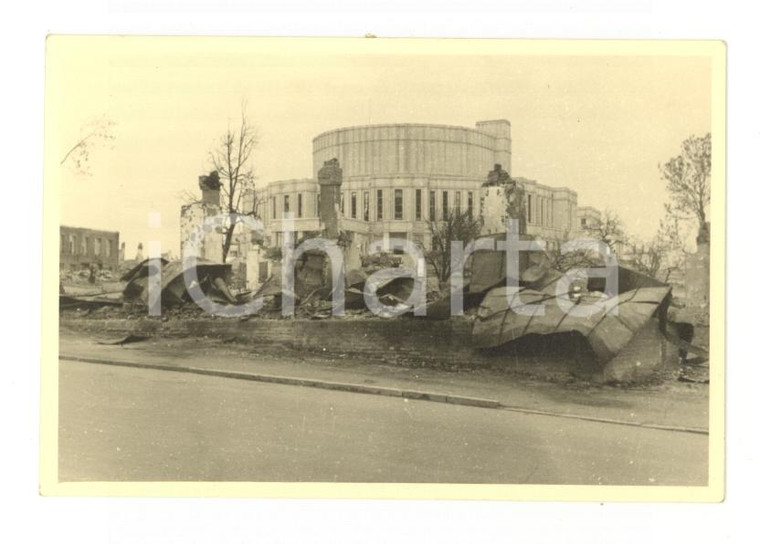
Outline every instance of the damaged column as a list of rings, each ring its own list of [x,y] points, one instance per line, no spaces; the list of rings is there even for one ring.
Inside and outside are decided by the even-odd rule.
[[[481,206],[483,217],[483,233],[489,234],[505,233],[508,229],[508,219],[514,219],[518,221],[519,234],[527,234],[527,219],[524,188],[516,181],[497,163],[489,174],[487,179],[482,188],[482,201]]]
[[[320,193],[319,212],[319,219],[322,224],[324,236],[328,239],[338,239],[340,232],[340,198],[342,182],[342,170],[336,157],[328,161],[325,161],[323,166],[318,173],[318,180]]]

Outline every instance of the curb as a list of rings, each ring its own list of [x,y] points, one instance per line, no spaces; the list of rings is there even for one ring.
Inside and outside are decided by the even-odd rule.
[[[700,428],[680,426],[673,426],[642,422],[635,422],[574,414],[562,413],[506,405],[496,400],[402,389],[327,381],[322,380],[240,372],[185,366],[168,365],[155,363],[139,363],[72,356],[59,355],[59,360],[96,364],[186,373],[268,383],[299,386],[364,394],[369,394],[466,406],[505,410],[511,412],[594,422],[665,431],[709,435],[709,430]]]
[[[68,361],[126,367],[196,374],[209,376],[277,384],[302,386],[330,390],[377,395],[476,407],[497,409],[502,407],[501,403],[495,400],[400,389],[311,379],[259,374],[185,366],[179,366],[151,363],[136,363],[125,361],[118,361],[60,355],[58,359]]]
[[[627,421],[614,419],[565,413],[563,414],[537,409],[523,408],[515,406],[505,405],[499,406],[505,410],[514,412],[537,415],[556,417],[601,423],[658,430],[698,434],[705,435],[709,435],[709,431],[703,428],[682,426],[655,424],[657,423],[637,422]]]

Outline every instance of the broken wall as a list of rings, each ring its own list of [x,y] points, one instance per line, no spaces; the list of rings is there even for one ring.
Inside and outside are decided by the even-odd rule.
[[[340,199],[342,180],[342,170],[337,159],[332,159],[325,162],[323,166],[318,173],[318,180],[320,193],[319,206],[319,218],[323,225],[325,236],[329,239],[337,239],[340,229],[339,219],[340,217]]]
[[[483,220],[482,235],[492,234],[505,233],[507,229],[506,204],[505,188],[502,186],[490,186],[481,188],[481,207]]]
[[[181,207],[180,225],[181,255],[184,260],[186,256],[185,244],[192,237],[197,236],[197,230],[206,219],[220,214],[220,210],[219,206],[207,203],[199,202]],[[199,247],[198,257],[211,261],[218,262],[222,262],[222,254],[223,234],[219,231],[222,229],[208,229],[200,240]]]
[[[696,345],[706,349],[709,347],[710,285],[710,243],[699,243],[695,253],[687,255],[684,262],[684,298],[682,302],[685,306],[677,312],[677,320],[694,324],[694,337],[692,342]]]

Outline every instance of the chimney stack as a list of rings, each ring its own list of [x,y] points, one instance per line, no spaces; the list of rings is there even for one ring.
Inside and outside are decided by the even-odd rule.
[[[221,182],[217,171],[213,171],[208,175],[199,176],[199,185],[202,195],[202,202],[205,204],[220,206],[220,194]]]

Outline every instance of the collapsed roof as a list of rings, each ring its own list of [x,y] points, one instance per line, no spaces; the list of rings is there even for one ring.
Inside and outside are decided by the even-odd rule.
[[[548,262],[539,255],[531,255],[519,265],[520,276],[517,280],[517,288],[508,289],[506,285],[505,252],[484,251],[482,255],[474,254],[472,264],[472,281],[469,286],[469,292],[485,293],[479,306],[472,328],[473,346],[480,348],[494,348],[530,334],[548,335],[574,331],[585,336],[601,364],[611,360],[656,313],[664,332],[667,307],[670,302],[671,286],[623,266],[596,269],[600,277],[589,277],[583,287],[570,282],[562,289],[559,281],[564,277],[562,273],[548,266]],[[609,281],[616,272],[616,287]]]
[[[166,307],[181,305],[193,300],[187,288],[194,285],[188,283],[194,271],[198,285],[203,293],[215,302],[226,304],[237,304],[238,300],[229,290],[226,283],[231,275],[231,265],[200,259],[193,261],[174,261],[170,262],[163,259],[146,259],[124,275],[121,281],[128,281],[123,291],[124,302],[137,303],[145,305],[149,305],[149,279],[152,275],[160,270],[161,305]]]

